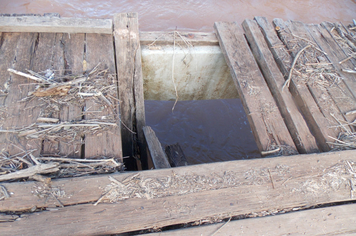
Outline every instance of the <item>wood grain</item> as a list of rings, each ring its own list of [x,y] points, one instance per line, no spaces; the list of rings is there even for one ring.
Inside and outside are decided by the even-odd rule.
[[[271,52],[270,51],[258,26],[256,21],[246,19],[242,24],[247,39],[257,62],[275,99],[279,109],[283,117],[287,127],[300,154],[301,153],[313,153],[319,151],[314,137],[309,130],[308,126],[295,103],[291,94],[288,90],[282,91],[283,84],[285,83],[285,80],[281,72],[280,72]]]
[[[258,147],[261,152],[271,150],[271,144],[278,146],[282,145],[288,147],[292,152],[296,152],[296,148],[269,89],[247,44],[242,31],[236,23],[228,23],[216,22],[215,27],[221,48],[224,54],[226,61],[230,67],[232,78],[233,78],[246,113]]]

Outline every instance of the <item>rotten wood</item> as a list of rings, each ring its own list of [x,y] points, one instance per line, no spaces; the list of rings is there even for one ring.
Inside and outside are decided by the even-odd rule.
[[[152,128],[149,126],[144,126],[143,129],[149,152],[153,162],[155,170],[156,169],[167,168],[171,168],[171,166],[165,153],[163,150],[160,142]]]
[[[226,60],[231,70],[231,74],[233,78],[246,113],[258,147],[260,152],[272,150],[280,146],[283,149],[288,149],[288,151],[281,150],[284,155],[296,152],[296,148],[294,143],[273,98],[253,56],[245,39],[242,31],[236,23],[228,23],[216,22],[215,27],[220,45]]]
[[[53,173],[59,171],[58,164],[59,163],[50,163],[46,164],[38,164],[30,167],[26,169],[16,171],[16,172],[11,173],[3,175],[0,175],[0,181],[6,181],[19,179],[26,178],[33,176],[37,174],[44,174]]]
[[[91,33],[108,34],[112,34],[112,19],[99,19],[79,18],[75,18],[52,16],[46,15],[48,16],[0,16],[0,32],[31,32],[54,33]]]
[[[135,169],[136,165],[136,159],[141,159],[142,169],[147,169],[147,163],[146,148],[144,144],[144,137],[142,129],[145,125],[144,99],[143,94],[143,84],[141,58],[141,53],[138,26],[138,17],[137,13],[122,13],[114,15],[114,35],[115,47],[116,63],[118,82],[121,124],[122,146],[123,156],[130,156],[124,160],[128,169]]]
[[[299,208],[308,208],[320,204],[351,201],[356,197],[351,194],[352,189],[349,179],[354,179],[356,158],[354,150],[338,152],[258,159],[205,164],[194,166],[178,167],[174,169],[159,169],[134,173],[114,174],[110,175],[123,185],[129,182],[136,183],[147,188],[152,181],[153,186],[162,186],[164,193],[169,194],[161,197],[144,198],[132,197],[112,204],[102,201],[97,206],[92,205],[105,193],[105,187],[112,182],[107,176],[98,176],[53,180],[51,184],[52,188],[60,189],[64,193],[57,199],[66,207],[62,208],[51,208],[60,204],[53,198],[40,198],[33,193],[40,186],[34,182],[3,184],[12,195],[8,199],[0,201],[1,211],[13,211],[11,209],[23,209],[24,205],[31,208],[49,207],[47,211],[37,212],[30,214],[14,222],[0,224],[0,229],[3,235],[25,234],[30,235],[36,234],[40,231],[53,235],[66,235],[75,233],[77,235],[100,234],[113,234],[160,227],[198,221],[204,219],[223,219],[238,215],[261,214],[268,212],[276,213]],[[188,180],[198,183],[191,189],[186,187],[191,184]],[[269,171],[273,179],[275,188],[272,187]],[[80,202],[89,204],[76,204]],[[179,194],[183,190],[188,191]]]
[[[295,103],[291,94],[288,90],[282,91],[283,84],[285,83],[285,80],[281,72],[280,72],[271,52],[270,51],[258,26],[256,21],[247,19],[242,24],[245,31],[245,34],[253,53],[271,91],[274,97],[288,129],[299,152],[300,153],[312,153],[319,152],[315,139],[311,133],[303,117]]]
[[[189,165],[188,164],[187,160],[183,151],[179,143],[175,143],[177,144],[167,145],[165,148],[165,152],[168,158],[169,162],[172,167],[185,166]]]

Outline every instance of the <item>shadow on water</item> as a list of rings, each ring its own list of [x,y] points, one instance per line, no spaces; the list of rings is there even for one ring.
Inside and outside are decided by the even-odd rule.
[[[234,160],[260,157],[254,138],[241,102],[239,99],[225,99],[221,100],[211,100],[179,101],[176,105],[174,111],[172,112],[174,101],[145,101],[146,115],[146,124],[152,127],[160,141],[164,149],[166,145],[174,144],[178,142],[181,146],[187,158],[189,164],[197,164],[213,162]]]

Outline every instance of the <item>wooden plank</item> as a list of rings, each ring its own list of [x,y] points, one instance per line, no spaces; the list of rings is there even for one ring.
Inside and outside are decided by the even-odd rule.
[[[121,158],[121,162],[123,162],[122,155],[122,149],[118,105],[117,101],[113,100],[115,103],[110,106],[104,106],[92,100],[86,101],[85,119],[97,119],[103,122],[116,122],[118,126],[114,127],[107,131],[100,132],[99,134],[89,135],[85,136],[85,158],[101,157],[104,156],[108,158]],[[117,88],[117,79],[115,73],[115,64],[114,55],[113,40],[111,35],[97,34],[86,34],[86,53],[85,57],[87,68],[87,70],[91,70],[100,63],[98,69],[107,69],[107,74],[112,76],[105,77],[108,84],[113,86],[114,91],[110,90],[110,96],[118,99]]]
[[[153,162],[155,169],[166,168],[171,168],[171,166],[165,153],[163,150],[160,142],[152,128],[149,126],[144,126],[143,129],[149,152]]]
[[[269,217],[263,217],[231,221],[222,227],[225,223],[216,224],[205,226],[199,226],[182,229],[165,231],[157,233],[150,233],[149,236],[163,236],[167,235],[174,236],[178,236],[183,235],[188,236],[203,235],[201,236],[212,235],[220,236],[227,235],[289,235],[293,234],[304,235],[319,235],[322,231],[322,235],[347,235],[356,233],[356,217],[354,213],[356,212],[356,204],[349,205],[345,205],[337,206],[301,211]]]
[[[205,32],[187,32],[175,31],[176,35],[175,39],[176,43],[183,43],[188,42],[194,46],[218,46],[219,44],[218,40],[215,33]],[[173,39],[173,32],[163,31],[140,31],[140,41],[141,45],[148,45],[152,47],[164,45],[173,45],[174,40]]]
[[[187,160],[183,151],[179,143],[177,143],[175,144],[169,145],[165,147],[165,152],[168,158],[169,162],[172,167],[185,166],[189,165],[188,164]]]
[[[36,46],[36,41],[38,34],[32,33],[24,33],[22,34],[4,34],[3,37],[4,37],[1,49],[1,55],[4,59],[4,65],[2,62],[1,71],[1,76],[3,76],[4,84],[6,83],[8,87],[7,91],[8,93],[4,102],[5,115],[2,126],[2,130],[10,130],[27,127],[35,122],[39,114],[36,102],[30,101],[18,102],[27,97],[29,92],[33,89],[33,86],[23,85],[30,83],[29,79],[16,75],[7,73],[7,68],[12,68],[16,70],[23,71],[27,69],[31,69],[31,62]],[[41,148],[41,140],[28,140],[24,137],[18,138],[16,134],[10,133],[0,133],[1,137],[0,141],[1,147],[1,152],[5,155],[15,155],[24,151],[25,150],[34,150],[33,155],[39,155]]]
[[[40,16],[2,16],[0,19],[0,32],[27,32],[68,33],[91,33],[108,34],[112,34],[112,19],[99,19],[77,18],[62,17]]]
[[[91,204],[82,204],[76,205],[23,215],[20,220],[9,223],[0,223],[0,229],[3,235],[33,235],[42,232],[53,235],[65,235],[112,234],[159,227],[197,221],[211,218],[216,219],[255,213],[289,211],[295,208],[313,207],[319,204],[350,201],[356,199],[351,190],[350,183],[355,184],[354,174],[356,159],[355,150],[348,151],[281,157],[225,162],[182,167],[139,172],[139,176],[133,173],[110,175],[118,181],[132,188],[138,187],[136,192],[139,196],[132,194],[131,198],[113,204],[101,203],[95,206]],[[54,180],[51,186],[61,188],[62,193],[57,199],[64,203],[84,191],[85,195],[98,197],[106,192],[108,179],[106,175],[99,177],[82,177],[80,182],[76,182],[76,178],[64,180]],[[16,198],[19,205],[29,203],[25,200],[30,196],[36,200],[34,205],[47,204],[46,199],[35,196],[36,185],[29,183],[2,184],[12,193],[10,198],[0,201],[1,209],[7,208]],[[21,187],[13,190],[12,186],[29,186],[29,195],[18,196],[18,191],[23,191]],[[86,198],[87,202],[95,202],[98,198],[92,200]],[[66,184],[72,185],[72,189],[67,189]],[[147,194],[148,198],[142,197],[143,192]],[[106,182],[101,183],[102,178]]]
[[[356,110],[356,82],[354,82],[356,79],[356,75],[348,73],[341,71],[344,69],[353,69],[354,65],[351,59],[341,64],[339,62],[343,60],[349,56],[348,54],[345,54],[341,47],[324,27],[328,27],[326,23],[323,23],[323,26],[310,24],[307,26],[309,31],[314,39],[318,44],[327,54],[328,59],[331,61],[343,79],[337,86],[333,86],[328,89],[337,105],[342,113],[345,114],[346,112]],[[356,114],[351,114],[344,117],[351,123],[356,119]]]
[[[300,153],[313,153],[319,151],[314,137],[309,130],[307,124],[298,109],[289,90],[282,91],[285,80],[281,72],[280,72],[271,52],[270,51],[258,26],[256,21],[247,19],[242,24],[245,31],[245,34],[257,62],[274,97],[288,129],[299,152]]]
[[[323,151],[327,151],[334,146],[328,143],[332,143],[335,141],[331,138],[337,138],[342,129],[337,128],[338,124],[334,117],[335,117],[339,120],[344,120],[344,119],[341,113],[325,87],[316,85],[312,83],[320,78],[316,75],[310,75],[309,80],[305,81],[298,79],[299,75],[291,78],[297,85],[301,84],[305,84],[322,115],[326,119],[320,119],[316,117],[320,117],[317,113],[313,113],[318,120],[314,124],[320,125],[316,127],[312,127],[314,130],[313,134],[319,134],[315,131],[321,130],[322,135],[318,136],[319,145],[322,147]],[[290,52],[293,58],[295,58],[298,52],[308,44],[313,41],[309,33],[301,22],[290,22],[279,19],[274,19],[273,22],[277,28],[279,26],[278,34],[282,41],[286,46]],[[320,52],[313,48],[309,48],[304,51],[309,54],[308,58],[314,61],[307,61],[310,63],[315,63],[319,62],[319,57],[327,62],[327,58]],[[298,63],[302,65],[300,57]],[[324,130],[322,127],[324,122]]]
[[[273,98],[248,46],[241,29],[234,23],[228,23],[216,22],[215,27],[220,44],[226,60],[230,68],[232,77],[234,81],[241,99],[258,147],[261,152],[284,147],[292,153],[296,153],[296,148],[280,113]],[[282,153],[285,155],[289,152]]]
[[[137,13],[123,13],[114,15],[114,34],[115,46],[116,64],[118,80],[119,93],[120,113],[122,126],[121,127],[122,143],[123,155],[130,157],[125,159],[125,165],[131,170],[136,168],[136,162],[135,158],[141,159],[142,165],[144,169],[147,168],[146,148],[144,144],[144,137],[142,129],[145,123],[142,70],[141,61],[141,52],[139,39],[138,22],[138,18]]]

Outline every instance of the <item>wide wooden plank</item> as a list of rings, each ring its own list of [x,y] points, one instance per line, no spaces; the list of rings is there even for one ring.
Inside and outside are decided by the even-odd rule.
[[[306,84],[295,79],[296,75],[292,74],[292,78],[290,84],[290,91],[292,94],[309,127],[317,142],[320,150],[325,151],[331,150],[327,142],[327,138],[330,134],[329,126],[330,126],[329,122],[320,110],[309,90]],[[287,80],[293,59],[289,53],[286,46],[278,36],[276,30],[268,20],[264,17],[255,17],[255,19],[261,28],[268,46],[270,49],[279,68]],[[287,38],[288,39],[290,32],[285,32],[283,31],[278,33],[282,39]]]
[[[117,88],[117,78],[115,74],[115,63],[114,56],[113,39],[111,35],[97,34],[86,34],[86,53],[85,57],[87,70],[91,70],[98,65],[98,70],[107,70],[105,73],[103,78],[108,81],[105,81],[110,88],[105,88],[104,93],[108,93],[107,96],[111,96],[110,99],[114,103],[110,105],[98,103],[92,99],[86,101],[85,119],[99,120],[100,122],[117,123],[117,126],[110,128],[112,129],[94,134],[86,135],[85,140],[85,158],[101,157],[104,156],[108,158],[121,158],[121,162],[123,162],[122,155],[122,145],[118,106],[117,97],[118,99]]]
[[[274,97],[288,129],[299,152],[302,153],[313,153],[319,151],[314,137],[309,130],[307,124],[298,109],[289,90],[282,91],[285,80],[281,72],[280,72],[271,52],[270,51],[256,22],[257,21],[246,19],[242,24],[247,39],[259,66]]]
[[[34,33],[13,34],[9,33],[3,35],[3,42],[1,48],[1,56],[4,60],[1,67],[1,80],[3,80],[6,92],[6,98],[3,105],[4,113],[2,124],[2,130],[11,130],[23,128],[35,123],[40,111],[37,107],[39,105],[34,101],[20,101],[28,96],[28,93],[33,90],[33,86],[29,86],[30,82],[29,79],[9,73],[6,69],[11,68],[16,70],[23,71],[27,69],[31,69],[31,64],[35,49],[36,49],[36,41],[38,34]],[[32,150],[34,155],[39,155],[41,148],[41,140],[28,140],[24,137],[20,138],[14,133],[1,132],[0,144],[1,152],[6,156],[16,155],[17,154],[26,151]]]
[[[20,220],[13,222],[0,224],[0,229],[3,235],[36,235],[40,232],[53,235],[65,235],[112,234],[179,224],[213,218],[226,218],[234,216],[257,213],[287,211],[297,208],[311,207],[319,204],[355,200],[350,184],[354,185],[355,151],[345,151],[332,153],[301,155],[293,157],[279,157],[256,160],[236,161],[221,163],[207,164],[196,166],[178,167],[174,169],[162,169],[141,172],[146,178],[139,177],[131,173],[123,178],[117,178],[110,186],[117,181],[124,185],[131,181],[141,187],[132,193],[126,193],[132,198],[116,203],[82,204],[23,215]],[[60,201],[71,197],[63,185],[61,190],[68,195],[63,198],[60,194],[56,195]],[[3,208],[17,192],[14,192],[10,198],[0,202]],[[89,191],[78,184],[73,191]],[[95,191],[107,192],[110,188],[105,185]],[[4,185],[9,192],[13,192],[8,185]],[[134,184],[129,187],[134,188]]]
[[[222,223],[205,226],[199,226],[182,229],[165,231],[157,233],[152,233],[147,235],[154,236],[163,236],[167,235],[174,236],[181,236],[179,235],[192,236],[199,235],[203,236],[214,235],[218,236],[229,235],[289,235],[293,234],[302,235],[350,235],[356,233],[356,217],[354,213],[356,212],[356,204],[345,205],[314,209],[285,214],[269,217],[263,217],[248,219],[231,221],[227,223]]]
[[[230,67],[232,78],[233,78],[246,113],[258,147],[261,152],[281,148],[284,155],[296,152],[296,148],[281,115],[264,79],[256,63],[245,39],[242,31],[236,23],[230,23],[216,22],[215,27],[221,48],[224,54],[226,61]]]
[[[42,16],[0,16],[0,32],[37,32],[60,33],[91,33],[112,34],[112,19],[100,19],[78,18]]]
[[[296,73],[292,79],[296,84],[305,84],[322,115],[326,119],[318,119],[316,123],[320,127],[311,127],[316,131],[320,130],[323,135],[318,137],[319,146],[320,145],[325,152],[334,147],[330,144],[334,142],[333,138],[337,138],[339,134],[342,130],[336,126],[339,125],[335,118],[339,120],[344,120],[343,116],[324,85],[317,85],[320,78],[316,73],[312,74],[308,74],[308,79],[303,78],[303,75],[300,71],[301,74]],[[274,19],[273,22],[278,29],[278,34],[283,43],[285,44],[294,59],[301,50],[308,45],[312,44],[316,45],[314,41],[305,27],[301,22],[294,22],[284,21],[280,19]],[[328,63],[328,60],[323,53],[312,47],[305,49],[304,54],[299,57],[296,64],[301,70],[305,70],[306,63],[319,63],[319,60],[324,63]],[[314,114],[319,117],[317,113],[312,113]],[[321,128],[324,123],[324,129]]]
[[[96,216],[91,220],[84,219],[77,215],[79,221],[74,227],[92,222],[101,217],[112,220],[106,225],[117,224],[116,220],[124,220],[127,216],[125,212],[132,210],[129,215],[136,219],[120,231],[147,228],[153,227],[157,223],[159,227],[166,225],[182,223],[197,220],[216,215],[233,213],[235,215],[305,206],[312,206],[317,204],[351,200],[355,198],[355,193],[350,192],[350,178],[355,183],[351,173],[347,170],[355,169],[355,150],[338,152],[258,159],[205,164],[200,165],[179,167],[172,169],[161,169],[130,173],[114,174],[108,175],[135,191],[121,195],[129,199],[113,204],[100,203],[96,206],[83,204],[97,202],[106,193],[113,182],[105,175],[53,180],[50,187],[38,182],[1,183],[11,194],[10,198],[0,201],[0,212],[19,211],[40,208],[47,208],[60,207],[59,201],[65,206],[62,210],[61,217],[66,219],[67,209],[72,209],[70,205],[82,204],[76,208],[69,214],[75,214],[76,209],[90,213],[105,209],[107,215]],[[37,216],[44,214],[48,217],[52,217],[50,212],[42,212],[30,216],[34,222]],[[197,205],[190,210],[197,216],[188,217],[190,209],[183,206]],[[151,210],[141,215],[141,206],[145,208],[150,205]],[[146,215],[151,215],[151,219],[146,219],[147,224],[138,220]],[[106,202],[111,198],[104,198],[101,202]],[[163,207],[162,204],[166,201],[170,201]],[[154,188],[147,188],[147,184]],[[49,224],[59,222],[56,220]],[[109,215],[114,213],[115,217]],[[55,199],[51,193],[55,194]]]
[[[143,129],[149,152],[153,162],[155,169],[166,168],[171,168],[171,166],[165,153],[163,150],[160,142],[152,128],[149,126],[144,126]]]
[[[122,126],[121,125],[122,145],[123,155],[130,157],[125,159],[125,165],[130,169],[136,169],[136,158],[141,160],[143,168],[147,168],[146,148],[144,144],[144,137],[142,129],[145,123],[142,70],[141,61],[141,53],[138,26],[138,18],[137,13],[123,13],[114,15],[114,30],[115,50],[119,92],[120,114]]]

